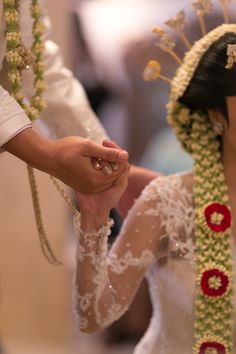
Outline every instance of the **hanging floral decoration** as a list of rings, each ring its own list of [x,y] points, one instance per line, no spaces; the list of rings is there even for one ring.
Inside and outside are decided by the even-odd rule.
[[[231,225],[231,214],[229,208],[225,205],[218,203],[213,203],[205,207],[204,211],[205,219],[209,228],[214,232],[225,232]]]
[[[30,10],[33,21],[33,42],[31,48],[26,49],[22,41],[20,31],[20,0],[3,0],[4,6],[4,15],[6,26],[6,38],[7,46],[5,56],[8,66],[8,76],[11,87],[11,94],[21,106],[32,121],[37,118],[42,110],[46,108],[46,103],[43,97],[43,94],[46,88],[46,84],[43,77],[44,71],[43,55],[44,49],[44,42],[42,38],[44,30],[44,25],[40,20],[42,13],[38,0],[31,0]],[[25,99],[23,91],[22,77],[23,71],[29,69],[32,65],[34,76],[34,93],[29,102]]]

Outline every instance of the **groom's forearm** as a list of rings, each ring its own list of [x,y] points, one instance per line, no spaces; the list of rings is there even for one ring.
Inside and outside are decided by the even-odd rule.
[[[54,142],[44,138],[35,132],[32,127],[28,127],[16,135],[3,145],[3,149],[16,156],[27,163],[33,167],[45,172],[52,173],[54,166],[53,156],[54,146]]]

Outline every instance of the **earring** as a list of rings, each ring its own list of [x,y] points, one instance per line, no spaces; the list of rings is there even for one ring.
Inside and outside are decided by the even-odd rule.
[[[213,130],[216,135],[221,136],[223,132],[223,124],[221,122],[217,121],[218,122],[214,122],[213,126]]]

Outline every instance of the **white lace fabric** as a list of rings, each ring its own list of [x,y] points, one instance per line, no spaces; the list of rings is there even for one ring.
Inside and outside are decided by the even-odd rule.
[[[156,236],[157,232],[161,227],[156,220],[156,216],[148,215],[148,211],[155,207],[156,201],[151,200],[147,202],[146,200],[140,199],[136,203],[129,215],[127,220],[122,227],[121,233],[112,248],[108,251],[108,236],[110,232],[110,222],[97,231],[88,234],[80,229],[80,222],[78,216],[75,221],[76,229],[79,237],[78,248],[78,257],[76,281],[78,286],[78,300],[80,316],[82,319],[82,324],[80,328],[87,331],[92,331],[101,329],[107,326],[117,319],[127,310],[144,275],[149,266],[157,260],[159,247]]]
[[[87,332],[96,331],[104,328],[119,318],[128,308],[145,274],[148,280],[153,308],[153,315],[146,333],[135,349],[134,354],[191,354],[192,350],[194,329],[195,273],[194,215],[192,188],[192,173],[185,173],[166,177],[159,177],[149,184],[131,210],[118,237],[108,253],[107,241],[110,227],[110,222],[92,235],[87,235],[81,231],[78,222],[76,229],[79,238],[76,281],[77,303],[77,308],[80,318],[80,329]]]

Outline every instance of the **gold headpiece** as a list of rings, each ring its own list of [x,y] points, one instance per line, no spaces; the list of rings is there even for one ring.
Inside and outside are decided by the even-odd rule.
[[[227,54],[228,58],[227,62],[226,69],[231,69],[233,66],[235,62],[236,64],[236,45],[234,44],[229,44],[227,48]]]
[[[183,61],[179,55],[175,51],[176,42],[174,37],[167,33],[159,26],[155,26],[152,31],[152,32],[160,36],[156,46],[169,54],[176,61],[179,66]],[[178,34],[181,40],[188,51],[192,50],[192,46],[190,42],[186,36],[184,32],[186,25],[186,15],[184,10],[180,10],[175,17],[171,18],[164,23]],[[195,0],[192,5],[195,13],[199,19],[200,29],[201,27],[202,36],[205,36],[207,33],[205,18],[213,9],[213,5],[211,0]],[[160,79],[170,83],[172,80],[163,75],[161,75],[161,67],[160,63],[156,60],[150,60],[145,69],[143,75],[145,81],[150,81]],[[219,0],[222,6],[223,10],[223,15],[225,24],[229,24],[229,16],[228,3],[232,0]],[[233,48],[229,49],[228,54],[231,58],[229,60],[231,64],[232,59],[236,50]],[[222,35],[224,34],[224,30],[222,26]],[[225,32],[228,32],[227,28]],[[235,31],[234,29],[231,30]]]

